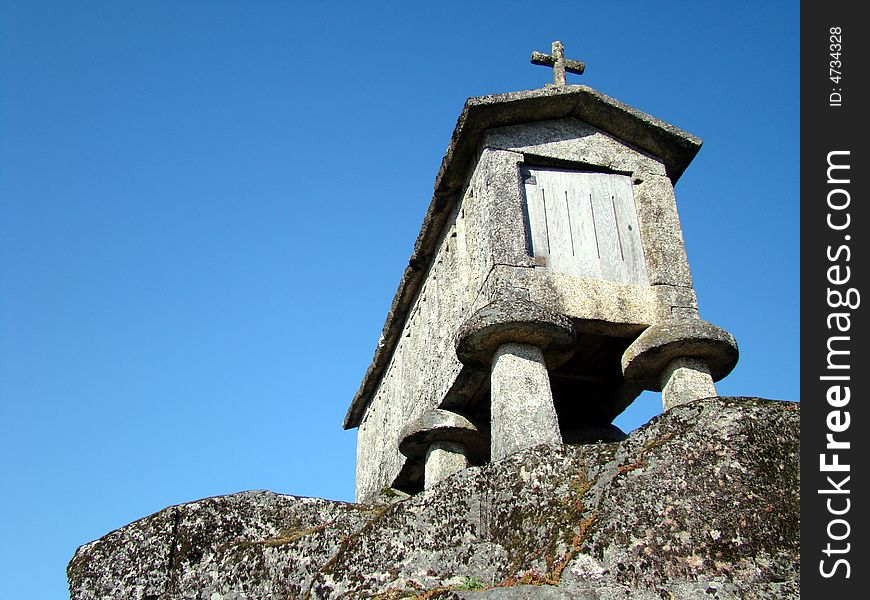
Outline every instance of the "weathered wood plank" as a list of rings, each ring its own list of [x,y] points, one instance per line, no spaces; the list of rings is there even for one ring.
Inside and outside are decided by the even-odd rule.
[[[598,173],[585,173],[578,174],[578,178],[588,180],[592,193],[593,216],[595,228],[601,272],[601,275],[604,279],[622,281],[621,273],[622,251],[616,233],[616,222],[612,196],[607,175]]]
[[[542,187],[536,183],[536,178],[532,172],[532,179],[527,178],[524,185],[529,222],[532,256],[539,256],[548,257],[550,253],[547,225],[547,220],[542,195]]]
[[[625,282],[636,283],[648,283],[648,277],[638,222],[631,181],[628,176],[614,175],[610,178],[611,191],[616,201],[616,207],[618,227],[617,232],[620,237],[624,253],[623,274]]]
[[[578,275],[598,278],[602,276],[593,210],[592,189],[587,179],[581,178],[575,178],[574,184],[569,186],[568,193],[571,202],[573,225],[577,242],[577,255]]]
[[[574,259],[573,236],[569,226],[569,213],[564,198],[564,190],[561,179],[558,175],[554,177],[548,172],[545,177],[543,173],[539,185],[542,189],[547,213],[550,247],[550,259],[553,269],[560,272],[573,273],[574,269]]]

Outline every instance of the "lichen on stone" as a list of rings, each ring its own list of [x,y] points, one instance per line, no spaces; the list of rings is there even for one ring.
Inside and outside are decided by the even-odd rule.
[[[673,408],[619,442],[580,446],[546,445],[524,450],[493,464],[469,468],[414,496],[373,505],[360,505],[252,491],[170,507],[80,547],[67,568],[72,599],[294,598],[617,598],[634,599],[711,597],[772,599],[799,597],[799,405],[748,398],[712,398]]]

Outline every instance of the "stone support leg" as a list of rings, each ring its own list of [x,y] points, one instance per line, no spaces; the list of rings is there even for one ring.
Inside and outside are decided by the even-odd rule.
[[[466,468],[469,464],[465,445],[457,442],[439,441],[431,444],[427,450],[425,460],[424,489],[428,489],[444,479]]]
[[[661,374],[662,400],[664,410],[699,399],[717,396],[717,392],[708,365],[702,360],[682,357],[672,360]]]
[[[542,444],[558,444],[562,443],[547,370],[542,351],[539,347],[527,344],[507,343],[498,347],[493,358],[491,370],[491,458],[495,461],[520,450]]]

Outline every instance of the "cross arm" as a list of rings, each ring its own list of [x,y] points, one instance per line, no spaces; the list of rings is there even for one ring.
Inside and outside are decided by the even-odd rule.
[[[553,67],[556,63],[556,59],[550,55],[535,51],[531,55],[531,62],[534,64]],[[585,66],[585,62],[567,59],[564,59],[565,71],[580,75],[584,74]]]

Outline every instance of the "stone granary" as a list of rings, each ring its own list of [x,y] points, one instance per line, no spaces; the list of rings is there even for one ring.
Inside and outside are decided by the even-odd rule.
[[[624,435],[611,423],[644,389],[662,392],[664,409],[716,394],[713,382],[728,374],[737,361],[737,347],[732,335],[700,318],[676,206],[674,186],[701,146],[699,139],[586,86],[565,84],[565,71],[583,73],[583,63],[566,60],[558,41],[551,55],[533,53],[532,62],[553,66],[555,83],[540,89],[472,98],[465,103],[436,179],[434,195],[390,310],[372,361],[346,415],[344,428],[358,427],[356,501],[370,501],[387,486],[413,494],[470,465],[479,465],[542,443],[579,443],[620,439]]]

